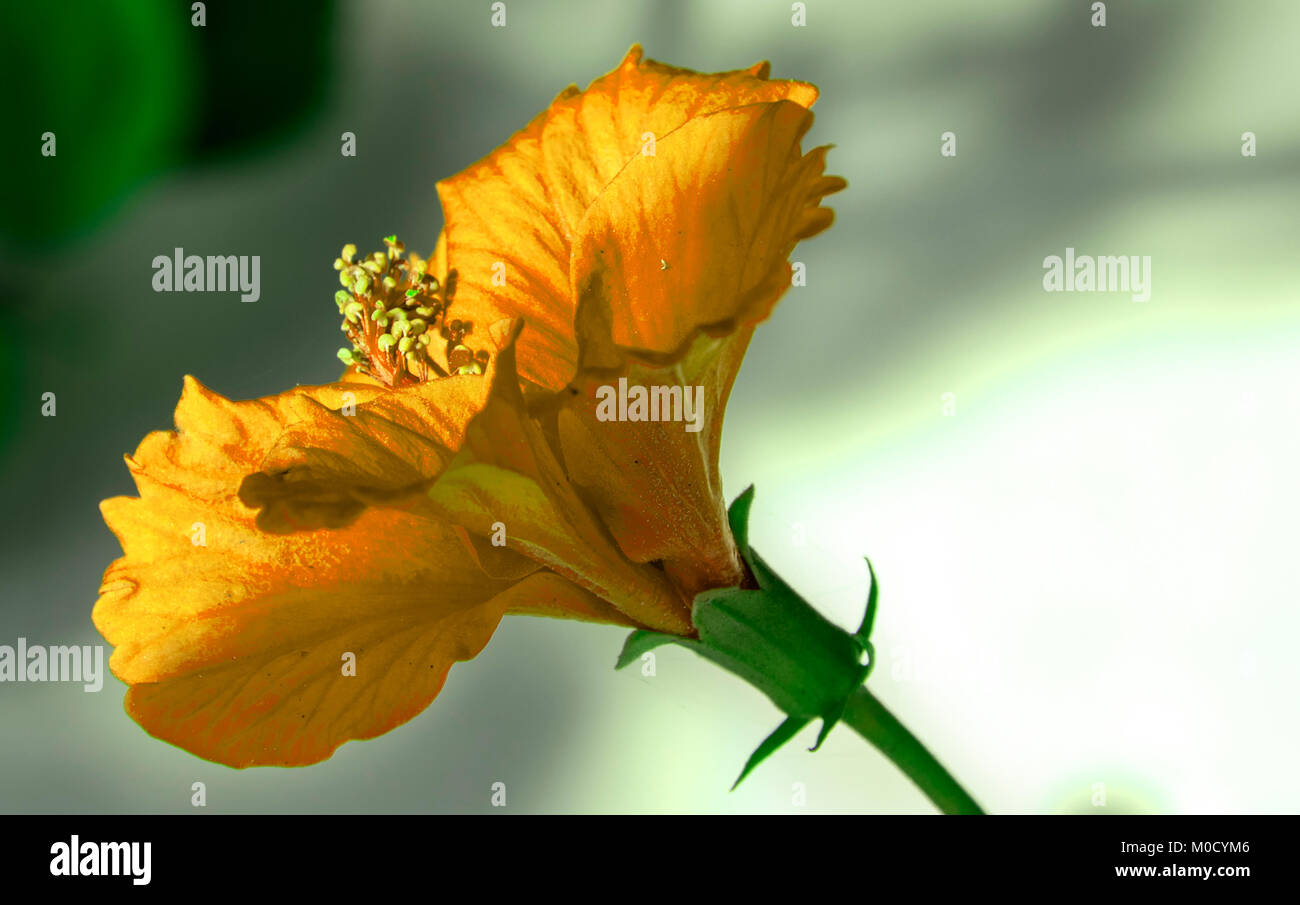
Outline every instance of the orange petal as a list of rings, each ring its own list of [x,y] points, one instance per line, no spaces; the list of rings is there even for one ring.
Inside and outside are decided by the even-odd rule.
[[[579,233],[579,223],[591,202],[630,161],[649,153],[649,147],[694,118],[730,108],[787,101],[810,108],[819,94],[815,86],[804,82],[768,79],[770,67],[765,61],[747,69],[717,73],[699,73],[643,58],[642,47],[634,45],[616,69],[594,81],[585,92],[562,95],[552,107],[541,135],[549,184],[557,188],[553,193],[564,232],[572,239]]]
[[[318,595],[302,594],[295,608],[273,605],[275,616],[258,619],[251,612],[228,619],[228,630],[251,642],[264,642],[258,650],[234,657],[213,652],[208,661],[181,675],[130,687],[126,697],[126,711],[147,731],[198,756],[230,766],[301,766],[327,759],[344,741],[374,738],[411,719],[427,707],[441,690],[451,665],[478,655],[514,599],[530,607],[577,590],[557,576],[539,572],[493,597],[458,607],[440,606],[407,590],[406,605],[368,613],[356,587],[334,587]],[[356,606],[350,620],[322,617],[322,609],[337,618],[345,605]],[[348,654],[355,655],[355,676],[342,673]],[[316,621],[310,629],[293,625],[300,617]]]
[[[572,86],[557,96],[552,105],[497,150],[459,174],[437,184],[446,222],[445,257],[457,274],[451,316],[481,324],[509,317],[525,317],[529,326],[517,351],[521,378],[554,391],[563,388],[574,375],[578,352],[574,336],[574,301],[570,284],[570,254],[583,214],[611,179],[649,147],[696,116],[743,105],[789,101],[808,107],[817,98],[814,86],[794,81],[769,81],[765,62],[733,73],[702,74],[643,59],[640,46],[634,46],[617,69],[593,82],[584,93]]]
[[[481,375],[451,376],[385,393],[345,414],[303,396],[290,405],[293,420],[272,444],[257,471],[245,477],[239,487],[239,500],[258,511],[257,524],[261,530],[280,533],[319,527],[338,528],[351,524],[366,507],[422,502],[421,495],[461,443],[467,423],[486,401],[490,381]]]
[[[765,317],[791,282],[788,257],[796,242],[828,226],[832,212],[819,206],[822,196],[843,186],[843,180],[823,176],[824,147],[804,155],[799,145],[812,120],[804,106],[782,102],[736,108],[696,118],[659,141],[656,156],[635,158],[603,191],[584,216],[573,260],[573,279],[579,295],[577,321],[582,367],[557,421],[566,466],[629,557],[636,561],[660,561],[686,593],[740,583],[742,569],[728,529],[717,465],[724,408],[754,325]],[[603,421],[597,417],[597,390],[615,386],[619,377],[648,391],[701,387],[704,403],[697,433],[678,420]]]
[[[635,363],[626,376],[628,393],[644,387],[645,398],[652,401],[661,420],[602,420],[597,417],[599,387],[617,388],[617,379],[584,374],[573,386],[579,392],[566,395],[558,415],[558,432],[569,478],[582,489],[627,556],[638,563],[659,561],[688,598],[706,589],[741,585],[745,572],[729,529],[718,464],[723,417],[734,377],[752,334],[752,327],[723,338],[699,337],[691,351],[672,368],[657,369]],[[688,431],[683,395],[689,391],[700,407],[690,413],[699,419]]]
[[[450,377],[384,394],[357,408],[351,416],[301,398],[288,407],[298,419],[278,436],[255,472],[242,479],[239,500],[259,510],[256,524],[265,531],[285,533],[320,527],[341,528],[349,525],[371,507],[394,509],[435,522],[455,524],[479,570],[497,579],[518,580],[547,566],[576,580],[590,592],[638,595],[628,612],[634,616],[643,596],[647,607],[668,598],[673,616],[684,610],[660,571],[627,563],[567,484],[540,431],[525,415],[512,353],[522,325],[506,321],[486,331],[499,343],[483,376]],[[565,607],[523,605],[520,611],[627,624],[630,617],[589,594],[568,595]],[[454,450],[475,443],[488,453],[472,459],[478,470],[499,464],[503,471],[488,481],[490,492],[476,486],[452,493],[474,470],[465,454],[453,459]],[[498,493],[489,509],[467,514],[465,497],[483,492]],[[485,440],[482,426],[475,430],[470,419],[479,411],[501,429]],[[456,466],[434,502],[426,492],[454,460]],[[535,442],[540,462],[512,451]],[[493,544],[498,524],[505,526],[508,545]],[[549,497],[537,489],[539,479],[554,487]],[[679,620],[666,623],[680,632],[690,625]],[[567,507],[564,518],[557,517],[552,505]],[[486,409],[490,390],[496,403]],[[561,526],[576,525],[571,536]]]
[[[586,212],[574,250],[572,273],[578,304],[576,319],[583,368],[617,370],[626,355],[662,367],[682,357],[698,332],[718,337],[763,320],[791,282],[788,257],[797,242],[828,227],[833,211],[819,206],[822,196],[844,187],[844,180],[823,175],[825,147],[802,154],[799,141],[811,125],[813,114],[795,103],[781,102],[737,108],[695,118],[659,142],[656,156],[634,158],[605,189]]]
[[[519,592],[510,594],[506,609],[509,614],[554,618],[638,628],[646,627],[605,601],[550,572],[539,572],[519,585]],[[533,582],[545,576],[545,583]]]
[[[132,688],[127,709],[148,731],[206,758],[234,766],[311,763],[323,759],[347,739],[373,737],[414,716],[436,695],[452,663],[477,654],[510,604],[559,606],[569,598],[580,611],[591,609],[586,595],[557,577],[539,573],[517,584],[483,575],[454,528],[407,513],[372,508],[345,529],[276,536],[256,530],[253,511],[237,500],[236,489],[245,473],[255,470],[295,408],[308,398],[326,406],[340,404],[346,391],[366,399],[372,391],[344,385],[298,389],[266,399],[234,404],[189,379],[176,413],[177,431],[150,433],[129,463],[141,497],[107,499],[101,507],[125,554],[108,568],[93,616],[97,627],[115,649],[109,665]],[[356,676],[344,675],[344,655],[356,656]]]
[[[521,375],[531,381],[557,389],[573,374],[576,358],[568,277],[569,241],[561,232],[554,214],[555,202],[543,178],[539,134],[547,114],[543,113],[488,157],[459,174],[436,185],[445,216],[446,260],[455,273],[449,317],[473,322],[476,328],[509,317],[527,316],[530,329],[524,342],[526,367]]]
[[[428,495],[437,513],[482,538],[504,529],[505,544],[604,599],[641,624],[657,630],[685,634],[691,631],[688,607],[659,568],[629,562],[566,477],[540,426],[529,417],[515,372],[514,344],[510,344],[498,354],[491,395],[484,409],[470,423],[462,449],[434,483]]]

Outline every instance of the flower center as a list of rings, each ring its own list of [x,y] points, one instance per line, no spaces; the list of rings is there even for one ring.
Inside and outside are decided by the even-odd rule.
[[[427,271],[428,262],[413,254],[406,258],[403,244],[394,235],[384,238],[387,249],[355,262],[357,247],[349,242],[334,263],[343,289],[335,293],[335,302],[344,318],[341,328],[353,345],[339,350],[338,357],[345,363],[393,388],[457,374],[482,374],[488,359],[487,351],[473,351],[463,342],[472,329],[472,322],[446,319],[455,285],[455,270],[448,275],[447,287]]]

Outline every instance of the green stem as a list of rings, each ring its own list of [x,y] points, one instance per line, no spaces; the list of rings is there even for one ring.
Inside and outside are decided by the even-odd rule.
[[[743,586],[702,591],[694,597],[691,620],[699,636],[693,638],[639,629],[627,637],[615,667],[624,668],[660,645],[673,643],[687,648],[742,679],[767,696],[788,717],[754,750],[735,783],[739,785],[760,763],[791,740],[814,720],[822,720],[815,751],[838,721],[844,721],[875,746],[908,776],[930,800],[946,814],[983,814],[982,809],[914,735],[863,687],[875,656],[870,639],[880,593],[873,566],[866,560],[871,580],[862,625],[852,635],[824,617],[771,569],[748,543],[748,514],[753,498],[752,486],[734,501],[728,512],[731,530],[749,573]]]
[[[944,814],[983,814],[982,809],[920,741],[864,687],[859,687],[849,698],[842,720],[890,759]]]

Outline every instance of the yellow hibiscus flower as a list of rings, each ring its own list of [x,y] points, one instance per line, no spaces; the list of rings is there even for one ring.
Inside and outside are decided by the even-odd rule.
[[[384,251],[359,260],[350,245],[337,262],[348,370],[340,381],[246,402],[228,401],[187,376],[172,431],[150,433],[127,461],[140,495],[105,500],[102,511],[125,553],[106,571],[93,621],[114,649],[111,670],[129,686],[126,709],[151,734],[229,766],[310,764],[326,758],[344,741],[375,737],[420,713],[439,692],[453,663],[476,656],[507,612],[584,619],[692,637],[691,604],[697,592],[750,582],[728,524],[717,467],[723,410],[751,334],[790,284],[789,254],[797,242],[830,226],[832,213],[820,200],[846,183],[823,173],[826,148],[801,150],[817,91],[807,83],[768,79],[768,65],[704,75],[646,60],[635,46],[617,68],[581,91],[571,86],[527,126],[486,158],[437,186],[447,224],[428,261],[412,256],[391,236]],[[675,400],[699,386],[698,422],[607,419],[600,406],[615,385]]]

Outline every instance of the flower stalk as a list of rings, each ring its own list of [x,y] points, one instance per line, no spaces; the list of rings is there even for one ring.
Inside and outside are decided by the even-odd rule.
[[[823,722],[813,750],[819,748],[836,724],[843,720],[892,761],[945,814],[983,814],[982,809],[920,741],[863,686],[877,660],[871,637],[879,598],[878,581],[868,559],[871,584],[862,625],[852,634],[831,623],[776,574],[748,543],[748,516],[753,498],[752,486],[733,502],[727,515],[736,544],[749,570],[752,586],[718,589],[697,594],[691,617],[700,637],[694,638],[641,630],[630,634],[615,668],[621,668],[639,659],[646,651],[667,643],[682,645],[736,675],[767,695],[788,717],[756,748],[732,788],[745,779],[760,763],[794,737],[816,718]]]
[[[945,814],[960,815],[980,815],[984,813],[979,805],[934,756],[888,709],[864,687],[860,687],[850,696],[842,720],[873,745],[893,763]]]

